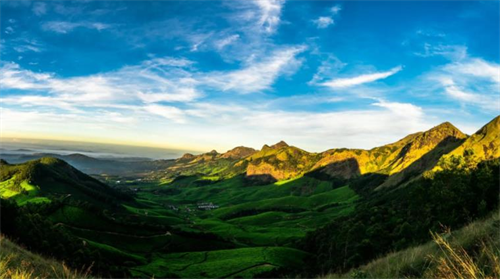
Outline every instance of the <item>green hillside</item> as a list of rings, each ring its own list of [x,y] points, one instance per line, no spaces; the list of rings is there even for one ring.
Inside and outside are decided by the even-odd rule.
[[[29,202],[50,202],[51,199],[58,198],[65,198],[103,204],[112,203],[117,199],[126,199],[127,196],[115,190],[95,179],[77,170],[62,160],[50,157],[46,157],[21,164],[9,164],[3,160],[0,165],[0,194],[2,198],[8,198],[15,199],[20,205]]]
[[[429,255],[440,258],[443,254],[428,242],[433,239],[428,232],[457,231],[445,239],[464,248],[476,260],[481,253],[471,248],[499,225],[497,215],[491,215],[499,206],[499,119],[498,117],[469,138],[448,122],[426,131],[410,135],[394,143],[368,150],[333,149],[320,153],[311,153],[282,142],[256,150],[240,146],[222,154],[214,151],[198,155],[187,154],[146,176],[134,177],[106,176],[106,184],[79,171],[60,159],[44,158],[17,164],[0,161],[1,232],[30,251],[58,260],[72,259],[66,263],[75,270],[92,265],[91,272],[96,277],[145,278],[158,277],[207,278],[316,277],[322,274],[339,274],[361,276],[399,276],[415,277],[437,274],[438,270],[422,259]],[[472,221],[493,217],[461,230]]]
[[[469,137],[459,146],[448,154],[444,156],[445,159],[454,156],[458,156],[462,155],[466,151],[472,151],[477,158],[478,161],[491,159],[500,157],[500,116],[498,116],[488,123],[475,133]]]

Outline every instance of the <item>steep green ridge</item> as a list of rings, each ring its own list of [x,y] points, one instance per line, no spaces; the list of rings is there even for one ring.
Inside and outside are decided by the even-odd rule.
[[[116,199],[126,199],[128,197],[93,178],[77,170],[62,160],[50,157],[46,157],[21,164],[10,165],[6,161],[2,161],[0,165],[0,193],[2,198],[14,198],[18,203],[35,202],[47,202],[54,198],[65,198],[102,203],[112,202]]]
[[[468,164],[460,164],[435,173],[431,176],[421,178],[410,183],[404,188],[397,188],[391,191],[376,191],[369,193],[363,203],[358,204],[354,212],[348,216],[339,219],[309,234],[305,239],[302,248],[317,256],[312,261],[313,269],[321,272],[344,271],[349,268],[364,264],[371,260],[389,252],[399,250],[426,242],[430,239],[429,231],[440,231],[444,228],[457,229],[478,218],[482,218],[498,208],[500,194],[498,186],[500,182],[500,158],[489,161],[484,161],[476,166]]]
[[[477,158],[479,160],[487,160],[500,157],[500,116],[498,116],[488,123],[475,133],[468,138],[458,147],[448,154],[443,157],[447,158],[453,156],[459,156],[463,155],[466,150],[471,150]]]

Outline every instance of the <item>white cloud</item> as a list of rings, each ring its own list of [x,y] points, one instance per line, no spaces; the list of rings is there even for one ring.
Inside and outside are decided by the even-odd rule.
[[[282,74],[292,74],[300,66],[301,61],[295,57],[306,49],[301,45],[299,47],[290,47],[274,51],[269,57],[257,62],[251,61],[248,66],[242,69],[224,73],[220,72],[208,74],[204,80],[210,85],[225,91],[235,91],[241,93],[251,93],[269,89],[276,79]]]
[[[321,151],[321,147],[325,149],[346,147],[353,148],[369,148],[396,141],[410,133],[430,129],[433,125],[425,121],[423,109],[412,104],[405,103],[378,102],[373,104],[381,109],[366,109],[319,113],[307,112],[285,112],[281,111],[257,112],[250,113],[243,117],[242,125],[248,129],[248,125],[253,128],[249,130],[262,136],[261,142],[266,143],[284,139],[303,148],[309,148],[315,151]]]
[[[497,115],[500,110],[500,64],[486,61],[484,59],[465,56],[458,60],[453,59],[451,62],[435,69],[424,75],[424,83],[421,87],[431,87],[426,90],[432,90],[458,102],[464,108],[477,108],[486,113],[495,112]]]
[[[99,107],[122,106],[131,103],[176,102],[188,102],[200,97],[202,95],[195,89],[196,83],[182,67],[191,65],[190,61],[184,59],[162,58],[155,58],[138,65],[125,67],[116,71],[95,75],[81,77],[61,78],[49,73],[35,73],[31,71],[22,69],[16,63],[8,63],[0,67],[0,88],[9,89],[30,90],[29,95],[13,95],[9,97],[8,101],[30,106],[30,101],[36,100],[38,105],[49,106],[75,110],[79,107]],[[32,99],[27,99],[26,96],[31,96]],[[4,97],[3,101],[7,101]]]
[[[317,28],[322,29],[326,28],[329,26],[334,24],[334,19],[333,21],[332,17],[324,16],[320,16],[318,19],[314,20],[313,21],[317,27]]]
[[[341,6],[337,4],[329,9],[329,15],[321,16],[320,16],[316,19],[311,21],[316,25],[317,29],[324,29],[331,25],[335,25],[335,18],[337,18],[342,8]]]
[[[415,52],[414,54],[421,57],[425,57],[442,56],[447,58],[451,60],[459,60],[463,59],[467,57],[467,47],[459,45],[433,45],[428,43],[424,43],[424,52]]]
[[[7,26],[5,29],[4,33],[7,34],[11,34],[15,33],[14,28],[11,26]]]
[[[236,34],[229,36],[217,41],[214,42],[216,49],[221,50],[225,48],[227,46],[237,41],[240,37],[240,35]]]
[[[260,13],[258,21],[259,26],[267,33],[274,33],[279,25],[282,7],[285,1],[283,0],[254,0],[253,3],[255,3],[260,10]]]
[[[397,73],[402,70],[402,66],[397,66],[388,71],[375,73],[365,74],[353,77],[345,78],[339,78],[328,81],[320,84],[320,85],[332,88],[345,88],[372,82],[379,80],[384,79],[393,75]]]
[[[79,22],[57,21],[50,21],[42,24],[41,28],[46,31],[49,31],[57,33],[65,34],[70,32],[77,28],[82,28],[93,29],[99,31],[107,29],[113,27],[109,24],[97,22]]]
[[[476,77],[485,79],[500,84],[500,65],[495,63],[491,63],[479,58],[472,58],[466,60],[453,63],[445,66],[444,70],[448,72],[453,73]]]
[[[0,69],[0,88],[8,88],[25,90],[28,89],[40,89],[44,87],[40,83],[45,83],[49,78],[50,80],[51,75],[46,73],[42,74],[36,73],[26,70],[21,69],[18,64],[12,63],[5,63]]]
[[[42,2],[36,2],[35,4],[34,2],[32,9],[33,13],[37,16],[41,16],[47,13],[47,7],[46,3]]]
[[[172,106],[158,105],[149,105],[144,107],[144,110],[148,112],[165,118],[173,121],[177,123],[185,123],[186,121],[184,112],[178,108]]]
[[[336,5],[335,5],[331,8],[330,9],[331,13],[334,15],[338,14],[342,9],[342,7],[338,4]]]
[[[169,102],[189,102],[199,98],[201,95],[196,89],[192,88],[180,88],[174,93],[148,93],[138,92],[138,97],[145,103]]]
[[[494,91],[490,93],[480,93],[472,91],[468,91],[463,87],[467,88],[468,84],[464,84],[463,86],[456,84],[452,77],[447,77],[443,76],[436,79],[440,82],[444,89],[444,92],[451,98],[456,100],[465,106],[477,106],[487,111],[490,111],[498,113],[500,110],[500,91],[498,90]]]
[[[321,63],[317,70],[312,79],[308,84],[313,85],[324,80],[326,77],[330,77],[336,75],[339,71],[340,70],[348,64],[341,62],[336,56],[335,56],[331,54],[328,54],[324,55],[320,55]]]

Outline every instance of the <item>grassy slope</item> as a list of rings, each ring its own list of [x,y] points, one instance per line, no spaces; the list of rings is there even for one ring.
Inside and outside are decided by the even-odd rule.
[[[500,157],[500,116],[498,116],[492,120],[475,133],[468,138],[464,143],[448,154],[443,157],[447,157],[455,155],[462,156],[465,150],[473,150],[475,156],[482,160],[486,160]]]
[[[254,277],[263,272],[279,267],[299,265],[307,253],[295,249],[278,247],[256,247],[254,248],[246,248],[227,250],[208,251],[193,253],[177,253],[165,255],[157,255],[151,263],[132,269],[132,275],[154,275],[156,277],[170,277],[174,275],[186,278],[192,278],[211,277],[215,278]]]
[[[39,159],[30,161],[20,164],[8,164],[2,161],[0,165],[0,197],[14,199],[20,205],[30,202],[49,202],[52,197],[64,197],[76,200],[86,201],[98,205],[105,207],[109,205],[108,201],[121,199],[121,195],[117,191],[87,175],[80,172],[62,160],[50,157],[46,157]]]
[[[292,242],[304,236],[307,232],[331,221],[336,218],[350,213],[353,209],[358,196],[348,186],[332,189],[332,183],[309,177],[302,177],[285,182],[259,186],[245,186],[242,177],[238,176],[231,179],[204,186],[194,186],[194,177],[187,177],[162,186],[165,191],[175,190],[175,194],[154,194],[158,186],[148,187],[138,193],[142,200],[154,201],[158,204],[174,205],[180,208],[178,220],[182,218],[190,221],[172,223],[172,225],[183,230],[209,232],[235,243],[240,247],[279,245],[288,245]],[[198,202],[212,202],[221,208],[209,211],[199,211],[195,209]],[[150,216],[156,215],[155,211],[147,210]]]
[[[89,278],[86,274],[77,272],[73,270],[68,269],[64,264],[48,258],[37,255],[26,250],[2,236],[0,234],[0,278],[20,278],[18,279],[27,278]]]
[[[432,241],[425,244],[389,254],[357,269],[345,274],[330,274],[323,278],[350,278],[362,275],[366,278],[406,278],[410,277],[417,278],[428,277],[428,274],[435,274],[438,267],[435,259],[441,258],[445,255],[436,242]],[[458,250],[462,247],[471,254],[485,243],[497,257],[497,265],[500,265],[500,239],[498,234],[500,227],[500,212],[495,212],[492,216],[484,220],[475,221],[461,229],[451,232],[443,237],[450,243],[452,247]]]

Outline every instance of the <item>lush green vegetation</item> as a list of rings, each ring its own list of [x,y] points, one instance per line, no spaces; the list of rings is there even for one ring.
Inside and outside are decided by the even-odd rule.
[[[390,253],[343,274],[328,274],[325,278],[411,278],[498,278],[500,274],[500,238],[498,238],[498,231],[500,227],[500,212],[494,212],[491,216],[474,222],[457,231],[445,231],[442,235],[434,234],[433,240],[421,245]],[[456,272],[461,274],[449,274],[451,265]],[[468,271],[463,270],[463,264],[470,265],[465,267]],[[474,274],[469,273],[471,270]]]
[[[475,219],[483,217],[494,209],[498,207],[500,181],[499,176],[500,160],[482,162],[476,167],[469,167],[474,158],[453,157],[448,161],[444,163],[452,166],[418,181],[406,187],[387,193],[374,192],[365,203],[360,204],[350,216],[344,217],[329,225],[308,235],[304,242],[302,247],[317,256],[310,261],[314,271],[320,270],[324,273],[333,271],[340,272],[367,262],[388,252],[401,249],[422,243],[430,239],[429,231],[441,232],[444,228],[456,229]],[[408,272],[420,272],[418,270]]]
[[[259,151],[241,146],[221,155],[215,151],[195,156],[188,154],[174,161],[148,164],[167,169],[141,176],[100,176],[101,181],[86,175],[59,159],[43,158],[20,164],[10,164],[0,160],[1,233],[29,250],[57,260],[66,260],[72,270],[90,269],[94,276],[102,277],[210,277],[214,278],[303,276],[312,277],[320,275],[366,277],[460,277],[469,269],[482,277],[496,277],[498,258],[498,242],[493,239],[492,232],[499,227],[498,215],[491,215],[499,207],[500,163],[498,156],[499,137],[490,134],[499,131],[498,118],[468,138],[449,123],[442,124],[426,132],[411,135],[395,143],[370,150],[335,149],[320,153],[310,153],[282,142],[272,146],[265,146]],[[9,256],[0,266],[13,275],[19,260]],[[55,277],[71,277],[70,268]],[[53,276],[41,267],[40,277]],[[30,267],[25,274],[39,274]],[[469,223],[484,218],[488,219],[474,223],[460,230]]]
[[[112,276],[225,277],[235,277],[272,276],[298,267],[308,253],[292,248],[309,231],[338,217],[347,215],[352,212],[359,197],[347,186],[340,187],[332,182],[306,176],[274,184],[255,186],[247,184],[244,177],[238,176],[223,180],[216,179],[207,184],[207,176],[181,176],[165,184],[150,182],[124,184],[123,192],[107,188],[103,193],[116,193],[112,201],[105,205],[106,198],[97,197],[93,191],[82,191],[83,186],[105,187],[57,160],[42,159],[25,165],[2,165],[11,175],[5,178],[6,189],[14,189],[13,185],[30,182],[36,184],[37,196],[32,196],[20,191],[1,204],[4,222],[9,228],[1,230],[32,250],[63,259],[72,257],[71,266],[80,267],[95,262],[92,268],[97,275]],[[51,175],[58,174],[49,184],[46,177],[29,173],[40,168],[43,173],[47,164]],[[19,201],[27,197],[47,199],[46,203],[24,203]],[[197,208],[202,204],[216,205],[211,211]],[[19,176],[29,177],[24,180],[15,180]]]

